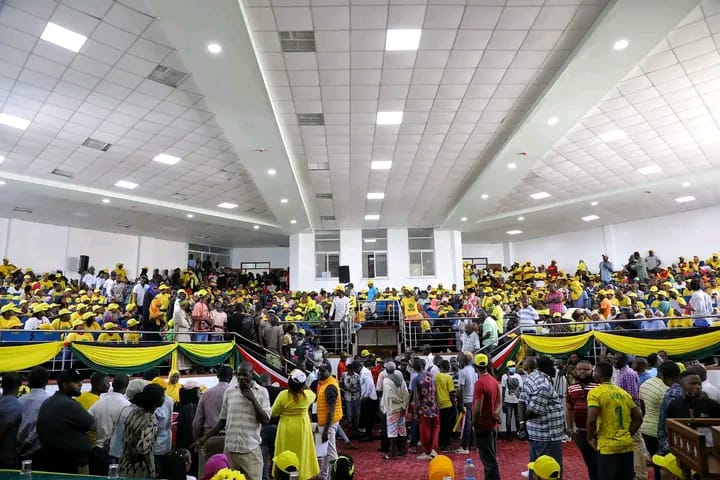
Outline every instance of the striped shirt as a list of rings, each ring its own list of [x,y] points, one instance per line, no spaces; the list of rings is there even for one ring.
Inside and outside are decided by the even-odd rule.
[[[594,382],[590,382],[586,384],[576,382],[568,387],[566,401],[568,408],[572,410],[574,422],[576,428],[586,430],[588,406],[587,405],[587,397],[589,391],[598,386],[598,384]]]
[[[546,442],[559,441],[564,438],[565,430],[564,407],[550,379],[545,373],[535,370],[527,376],[521,390],[520,401],[526,405],[526,410],[539,416],[527,420],[526,425],[529,439],[533,441],[542,441]]]
[[[618,370],[618,374],[616,382],[616,385],[623,389],[630,394],[634,402],[639,406],[640,404],[640,386],[638,374],[626,365],[621,369]]]
[[[669,387],[664,382],[660,377],[653,377],[642,383],[640,387],[640,399],[644,402],[645,412],[641,428],[641,434],[657,438],[661,404],[664,396]]]
[[[261,425],[257,419],[253,403],[244,396],[239,388],[228,388],[224,395],[219,418],[226,421],[225,451],[235,453],[247,453],[253,451],[261,445]],[[268,391],[252,381],[251,388],[258,403],[269,417],[271,413]]]

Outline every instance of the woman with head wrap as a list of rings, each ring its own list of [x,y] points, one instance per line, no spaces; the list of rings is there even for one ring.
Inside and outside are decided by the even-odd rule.
[[[155,465],[153,453],[153,448],[158,429],[157,421],[154,415],[155,410],[163,405],[165,397],[164,389],[155,383],[145,386],[143,390],[135,395],[132,402],[137,408],[132,410],[125,421],[125,429],[123,443],[123,451],[119,466],[120,475],[124,477],[149,478],[155,478]]]
[[[125,422],[128,416],[136,407],[132,402],[136,395],[142,391],[150,382],[142,379],[132,379],[129,383],[125,393],[126,397],[130,400],[131,404],[123,409],[115,425],[110,437],[109,454],[113,463],[117,463],[122,456],[123,448],[123,443],[125,428]]]
[[[208,480],[212,479],[215,474],[219,471],[225,468],[229,468],[229,462],[227,456],[223,453],[219,453],[211,456],[207,461],[204,467],[203,473],[200,480]]]
[[[386,415],[387,429],[387,435],[390,442],[390,453],[383,458],[390,460],[394,459],[399,455],[405,455],[405,438],[407,435],[405,420],[406,411],[409,403],[409,393],[402,374],[396,370],[396,364],[391,361],[386,363],[384,367],[387,374],[383,380],[383,393],[380,403],[380,410]]]

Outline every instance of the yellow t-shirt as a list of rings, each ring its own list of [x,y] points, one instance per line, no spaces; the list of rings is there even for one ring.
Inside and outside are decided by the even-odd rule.
[[[121,336],[117,333],[103,333],[101,334],[100,334],[97,340],[98,342],[103,343],[122,342],[122,340]]]
[[[51,326],[52,330],[71,330],[72,326],[71,321],[63,321],[59,318],[57,318],[51,322]]]
[[[137,344],[139,343],[141,338],[141,334],[139,333],[125,333],[124,336],[124,343],[129,344]]]
[[[13,315],[7,321],[4,317],[0,316],[0,329],[5,329],[22,328],[23,324],[22,323],[17,316]]]
[[[404,297],[401,302],[403,310],[405,316],[417,316],[419,312],[418,311],[417,303],[413,297]]]
[[[450,396],[450,393],[455,391],[454,383],[452,377],[448,374],[440,372],[434,376],[435,383],[437,404],[440,409],[452,407]]]
[[[67,336],[65,340],[68,342],[76,341],[75,342],[83,341],[88,342],[93,342],[94,338],[92,334],[88,333],[84,333],[71,332]]]
[[[77,397],[75,397],[76,401],[82,405],[85,410],[89,410],[90,407],[100,399],[100,397],[88,391],[82,393]]]
[[[631,410],[636,407],[631,395],[621,388],[611,383],[605,383],[589,391],[587,399],[588,408],[600,408],[597,423],[597,443],[598,451],[603,455],[626,453],[633,451],[633,443],[629,428],[631,417]]]

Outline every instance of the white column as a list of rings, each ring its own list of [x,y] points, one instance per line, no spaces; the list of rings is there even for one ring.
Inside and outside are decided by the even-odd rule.
[[[290,260],[290,288],[293,290],[310,290],[314,288],[315,272],[314,234],[310,233],[298,233],[290,235],[290,250],[289,254]]]
[[[463,281],[462,258],[462,248],[461,235],[459,231],[443,230],[434,230],[435,250],[435,265],[436,281],[443,284],[444,288],[449,288],[453,283],[462,289]]]
[[[340,230],[340,265],[345,265],[349,266],[350,272],[350,281],[354,284],[356,292],[360,290],[362,286],[362,232],[358,229],[350,229],[348,230]]]
[[[383,281],[379,281],[377,286],[383,288],[387,286],[394,287],[404,286],[409,280],[409,259],[408,236],[407,229],[387,229],[388,251],[388,279]]]

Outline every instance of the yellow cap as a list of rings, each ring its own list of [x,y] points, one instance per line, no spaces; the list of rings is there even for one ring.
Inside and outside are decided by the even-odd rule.
[[[548,480],[560,478],[561,467],[555,459],[547,455],[542,455],[535,460],[535,461],[528,464],[528,469],[534,473],[538,477],[544,480]]]
[[[273,457],[273,461],[276,468],[288,474],[288,468],[293,467],[295,468],[295,472],[299,470],[299,460],[295,452],[287,450]]]
[[[127,326],[130,327],[136,326],[140,324],[141,323],[137,320],[133,318],[127,321]]]
[[[487,355],[483,353],[479,353],[475,355],[474,360],[474,364],[477,366],[487,366],[489,361]]]
[[[107,322],[103,325],[103,329],[108,330],[116,329],[117,327],[117,325],[115,323],[111,322]]]
[[[507,367],[515,367],[516,365],[515,361],[511,361],[513,360],[509,361],[506,364]]]
[[[92,312],[87,312],[83,314],[81,318],[83,319],[81,320],[85,320],[96,317],[94,316],[96,315]]]
[[[126,306],[126,312],[128,312],[137,307],[135,303],[128,303]]]
[[[19,313],[18,309],[14,304],[10,303],[5,305],[1,308],[0,309],[0,313],[12,312]]]
[[[203,289],[202,289],[197,292],[198,297],[199,296],[207,296],[208,294],[207,290]]]
[[[676,477],[681,478],[686,478],[686,474],[680,467],[677,459],[674,454],[670,453],[663,456],[657,454],[653,455],[652,460],[654,464],[663,468],[667,470]]]
[[[92,312],[96,313],[103,309],[103,306],[99,305],[96,305],[92,307]]]
[[[361,357],[366,357],[371,355],[371,352],[369,350],[365,349],[361,351]]]
[[[157,288],[161,291],[167,290],[170,287],[166,286],[168,285],[162,284]]]
[[[338,285],[335,287],[335,291],[345,291],[345,287],[342,285]]]
[[[107,310],[117,310],[119,309],[119,305],[115,303],[112,303],[107,306]]]
[[[67,308],[62,308],[58,313],[59,316],[68,315],[72,314],[71,313]]]
[[[83,321],[79,319],[77,319],[71,323],[72,327],[75,328],[83,325]]]

